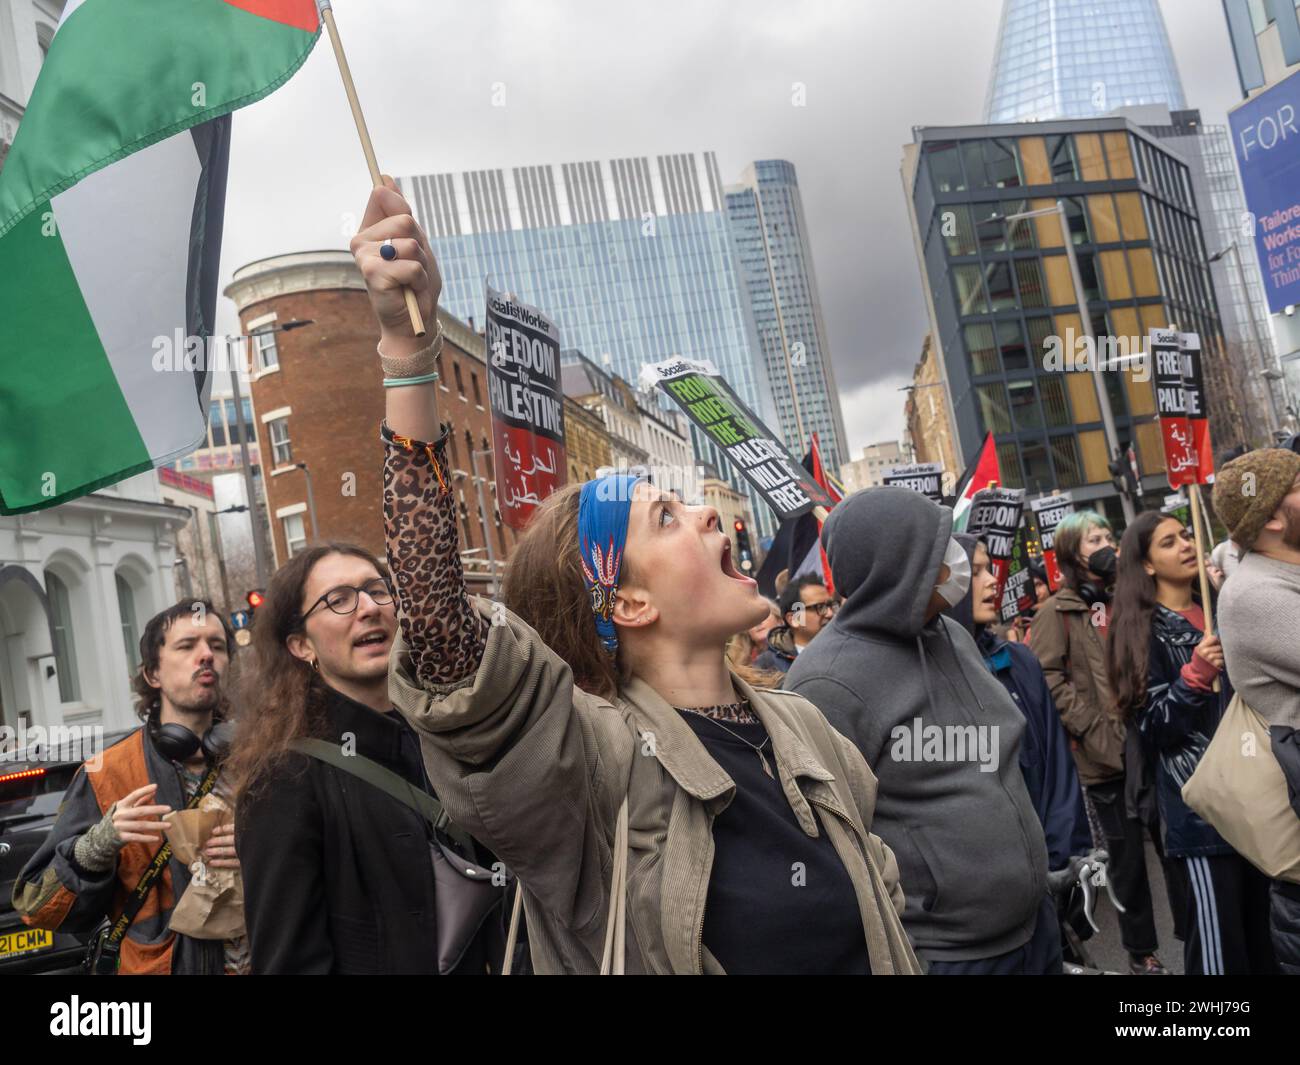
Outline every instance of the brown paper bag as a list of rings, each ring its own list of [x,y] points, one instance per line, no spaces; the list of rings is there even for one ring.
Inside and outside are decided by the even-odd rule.
[[[1181,790],[1184,802],[1214,828],[1240,854],[1269,877],[1300,884],[1300,821],[1290,804],[1285,776],[1272,752],[1267,723],[1236,694],[1231,701],[1194,773]]]
[[[222,940],[239,938],[245,935],[242,880],[239,869],[209,868],[202,862],[201,851],[217,828],[232,817],[223,801],[209,794],[193,809],[176,811],[163,817],[167,824],[165,833],[177,858],[190,868],[192,878],[173,910],[169,926],[172,931],[197,939]]]

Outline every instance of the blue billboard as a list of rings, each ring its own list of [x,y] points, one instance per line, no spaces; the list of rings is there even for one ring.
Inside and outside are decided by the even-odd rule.
[[[1288,306],[1300,304],[1300,72],[1237,107],[1229,116],[1235,153],[1242,180],[1247,207],[1254,217],[1254,233],[1261,272],[1270,310],[1276,314]]]

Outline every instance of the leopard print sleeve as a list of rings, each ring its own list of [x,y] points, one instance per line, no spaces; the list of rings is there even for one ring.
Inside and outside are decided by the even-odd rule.
[[[430,444],[394,434],[385,422],[380,429],[385,446],[384,505],[387,559],[394,580],[399,623],[420,683],[432,686],[454,684],[475,674],[486,643],[486,625],[470,604],[463,577],[454,503],[446,473],[445,451],[450,430],[445,426],[439,440]]]

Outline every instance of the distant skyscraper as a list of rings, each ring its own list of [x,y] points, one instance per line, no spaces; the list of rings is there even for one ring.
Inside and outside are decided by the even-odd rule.
[[[761,352],[779,420],[775,427],[795,451],[799,448],[801,420],[807,449],[812,433],[817,432],[824,460],[833,471],[848,457],[847,440],[830,358],[801,199],[794,166],[782,160],[762,160],[747,167],[739,184],[726,189],[726,202],[742,276],[749,293]],[[798,420],[791,398],[791,379],[798,399]]]
[[[1210,264],[1232,368],[1227,378],[1240,386],[1240,402],[1259,443],[1266,441],[1272,419],[1266,383],[1260,376],[1259,365],[1272,365],[1273,346],[1253,242],[1239,238],[1245,207],[1226,127],[1201,124],[1199,112],[1186,109],[1182,87],[1157,0],[1005,0],[986,111],[991,122],[1087,118],[1122,112],[1185,155],[1210,253],[1222,252],[1235,240],[1248,281],[1244,291],[1235,264],[1222,260]]]
[[[1176,111],[1186,108],[1183,91],[1157,0],[1004,0],[991,81],[985,109],[986,121],[995,123],[1066,118],[1092,118],[1124,106],[1161,103]]]
[[[559,323],[564,347],[581,349],[600,364],[608,354],[611,371],[635,384],[642,365],[676,355],[713,362],[744,401],[764,419],[776,420],[746,290],[738,271],[715,154],[705,152],[533,166],[400,178],[400,185],[429,236],[443,276],[442,304],[458,318],[483,320],[484,279],[547,312]],[[729,466],[719,450],[692,429],[697,458],[729,474],[732,484],[750,494],[756,519],[766,533],[773,527],[770,511]]]

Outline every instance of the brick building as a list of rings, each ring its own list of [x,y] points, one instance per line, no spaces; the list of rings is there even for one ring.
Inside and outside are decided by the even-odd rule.
[[[295,320],[311,320],[312,325],[257,338],[251,361],[250,385],[276,566],[310,542],[327,539],[355,542],[382,556],[384,551],[380,426],[386,401],[376,351],[378,332],[361,277],[348,251],[321,251],[287,254],[257,261],[237,269],[224,293],[235,302],[244,334]],[[438,413],[452,428],[448,452],[467,582],[476,593],[489,590],[491,569],[484,539],[484,522],[471,452],[476,451],[498,576],[517,536],[502,520],[496,505],[484,337],[442,309],[438,312],[444,334]],[[569,479],[589,480],[598,468],[612,464],[611,440],[599,417],[566,398],[565,409]]]
[[[292,253],[257,261],[237,269],[224,293],[235,302],[244,334],[294,320],[312,320],[312,325],[258,339],[251,369],[251,388],[276,566],[311,541],[330,540],[355,542],[382,556],[384,551],[382,499],[382,450],[378,435],[386,401],[376,351],[378,331],[359,271],[346,250]],[[460,321],[440,311],[444,340],[439,387],[439,417],[453,428],[448,453],[466,573],[476,591],[486,587],[488,571],[483,522],[469,451],[491,452],[483,338]],[[477,456],[488,505],[493,554],[502,560],[514,545],[514,533],[499,520],[490,453]]]

